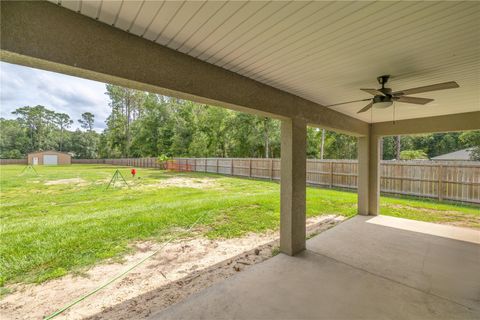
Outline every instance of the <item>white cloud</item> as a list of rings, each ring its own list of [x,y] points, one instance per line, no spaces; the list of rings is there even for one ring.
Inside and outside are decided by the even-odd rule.
[[[14,118],[11,112],[20,107],[29,106],[42,105],[57,112],[67,113],[76,123],[71,127],[75,129],[79,127],[77,120],[80,119],[82,113],[87,112],[92,112],[95,116],[95,130],[100,131],[105,128],[105,121],[110,112],[108,104],[108,96],[104,94],[106,90],[105,84],[98,82],[22,66],[0,62],[0,116],[6,118]]]

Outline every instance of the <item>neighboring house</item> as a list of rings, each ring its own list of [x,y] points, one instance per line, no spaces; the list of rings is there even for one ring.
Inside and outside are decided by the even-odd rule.
[[[67,153],[60,152],[54,151],[37,151],[39,152],[28,153],[28,165],[64,165],[71,164],[71,155]]]
[[[472,158],[473,148],[467,148],[465,149],[464,149],[445,154],[430,158],[432,159],[430,160],[445,161],[468,161],[473,160]]]

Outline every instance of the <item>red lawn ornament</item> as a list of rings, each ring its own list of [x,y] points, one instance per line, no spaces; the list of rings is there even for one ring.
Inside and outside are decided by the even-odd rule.
[[[137,169],[133,168],[131,170],[132,177],[134,178],[136,174],[136,170]]]

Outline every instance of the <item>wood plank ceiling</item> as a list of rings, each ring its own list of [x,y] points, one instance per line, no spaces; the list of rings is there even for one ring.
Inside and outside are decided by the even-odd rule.
[[[334,109],[368,122],[374,122],[415,118],[475,111],[480,111],[480,2],[359,2],[201,1],[63,1],[52,2],[136,35],[253,79],[324,105],[371,97],[358,88],[379,88],[376,77],[383,74],[392,75],[389,85],[394,91],[453,80],[459,83],[461,88],[415,95],[436,99],[426,106],[395,103],[395,108],[379,109],[360,114],[355,113],[367,103],[362,102],[339,106]]]

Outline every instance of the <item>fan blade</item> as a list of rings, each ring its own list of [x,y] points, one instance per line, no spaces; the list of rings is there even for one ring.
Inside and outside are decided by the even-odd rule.
[[[424,105],[430,102],[434,101],[434,99],[422,98],[406,96],[402,96],[394,98],[394,100],[399,102],[410,103],[415,104]]]
[[[370,99],[364,99],[352,101],[339,103],[330,105],[323,106],[326,107],[330,107],[346,104],[358,102],[369,101],[372,99],[368,98]]]
[[[382,92],[376,89],[359,89],[370,94],[374,96],[379,95],[384,96],[386,95]]]
[[[393,93],[393,95],[405,95],[421,93],[440,90],[455,88],[458,88],[459,86],[455,81],[451,81],[449,82],[441,83],[437,84],[420,87],[403,90],[396,92]]]
[[[370,102],[369,104],[357,112],[357,113],[361,113],[366,111],[370,109],[371,107],[372,109],[373,103],[374,102]]]

